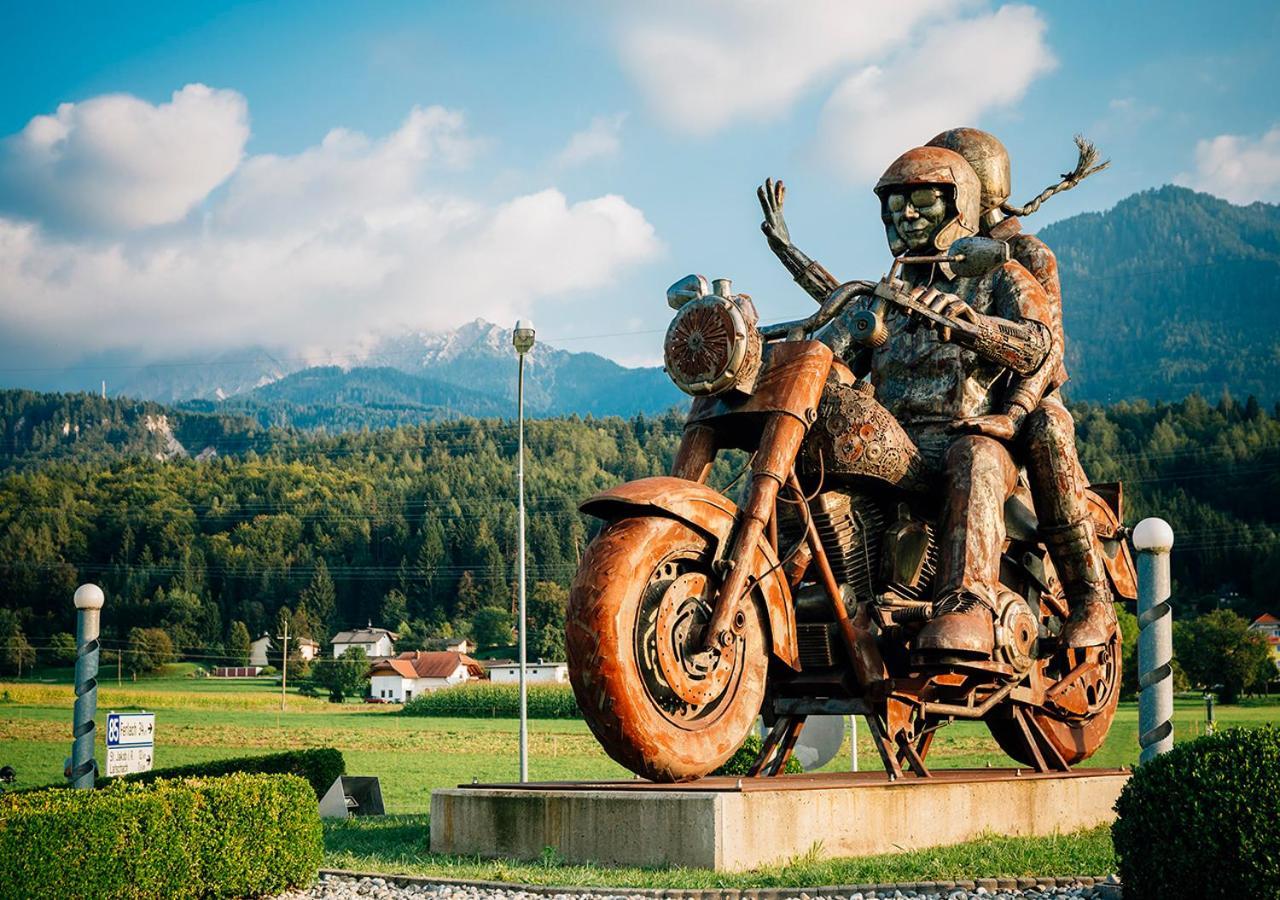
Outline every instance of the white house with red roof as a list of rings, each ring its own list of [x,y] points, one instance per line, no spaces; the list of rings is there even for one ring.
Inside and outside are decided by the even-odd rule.
[[[1270,614],[1261,614],[1249,626],[1250,630],[1260,633],[1266,638],[1270,647],[1272,656],[1278,671],[1280,671],[1280,618]]]
[[[471,657],[456,651],[409,651],[392,658],[376,662],[369,670],[371,696],[393,702],[405,702],[417,695],[485,677],[484,667]]]

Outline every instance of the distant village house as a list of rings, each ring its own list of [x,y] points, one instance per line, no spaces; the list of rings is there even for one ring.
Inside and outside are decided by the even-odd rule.
[[[265,667],[269,665],[268,654],[277,648],[268,633],[264,633],[261,637],[250,643],[249,666]],[[320,644],[310,638],[305,637],[297,639],[290,636],[290,646],[295,648],[299,657],[305,661],[311,661],[319,655]]]
[[[250,643],[249,666],[266,667],[268,664],[268,653],[274,648],[271,639],[268,634],[264,633],[261,637]]]
[[[1249,626],[1250,630],[1261,633],[1267,641],[1271,651],[1272,659],[1280,672],[1280,618],[1270,614],[1264,614],[1257,617]]]
[[[462,653],[453,651],[410,651],[376,662],[369,670],[371,696],[393,702],[406,702],[416,695],[484,677],[485,671],[481,663]]]
[[[433,651],[448,651],[471,655],[476,649],[476,643],[466,638],[449,638],[437,637],[425,640],[423,649]]]
[[[367,658],[374,659],[385,659],[394,655],[394,642],[398,635],[386,629],[370,627],[339,632],[332,638],[333,658],[338,658],[350,648],[357,647],[364,651]]]
[[[319,643],[310,638],[304,637],[297,640],[298,653],[301,659],[308,662],[314,659],[318,656],[320,648]]]
[[[547,662],[539,660],[535,662],[526,662],[526,681],[530,683],[568,683],[567,662]],[[495,683],[515,683],[519,681],[519,662],[501,661],[487,664],[490,680]]]

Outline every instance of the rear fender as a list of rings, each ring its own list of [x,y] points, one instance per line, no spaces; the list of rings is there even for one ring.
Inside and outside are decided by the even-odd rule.
[[[629,482],[595,495],[579,505],[582,512],[607,521],[640,515],[657,515],[678,519],[714,541],[717,559],[724,557],[736,523],[737,507],[731,500],[703,484],[670,476],[656,476]],[[793,669],[799,670],[794,609],[790,589],[773,548],[762,538],[752,559],[753,575],[758,579],[757,588],[764,602],[770,631],[771,648],[774,655]]]

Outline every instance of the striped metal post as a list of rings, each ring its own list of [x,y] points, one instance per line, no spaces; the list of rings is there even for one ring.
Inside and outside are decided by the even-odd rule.
[[[77,659],[75,669],[75,699],[73,717],[73,741],[70,777],[74,788],[93,789],[95,780],[95,764],[94,757],[96,734],[94,718],[96,711],[99,652],[100,611],[104,603],[104,594],[96,584],[84,584],[76,590],[73,601],[77,611]]]
[[[1140,522],[1133,531],[1133,544],[1138,553],[1138,621],[1140,630],[1138,641],[1140,762],[1144,763],[1173,747],[1172,610],[1170,602],[1170,554],[1174,541],[1173,529],[1160,518],[1148,518]]]

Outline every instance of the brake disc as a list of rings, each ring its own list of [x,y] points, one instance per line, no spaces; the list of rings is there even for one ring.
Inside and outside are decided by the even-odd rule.
[[[660,670],[669,688],[684,702],[694,706],[702,705],[718,696],[728,684],[734,668],[739,640],[712,650],[703,650],[704,633],[712,611],[712,599],[707,576],[696,571],[680,575],[668,586],[661,599],[656,617],[657,655]]]

